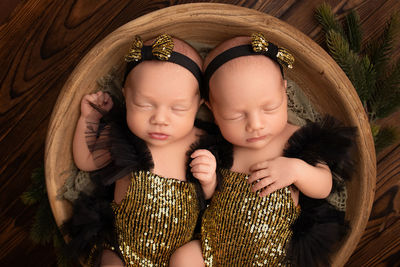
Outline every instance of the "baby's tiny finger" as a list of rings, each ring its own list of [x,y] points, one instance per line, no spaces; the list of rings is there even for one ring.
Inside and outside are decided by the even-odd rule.
[[[192,165],[201,164],[209,164],[213,161],[211,159],[205,156],[199,156],[195,158],[191,161],[191,167]]]
[[[107,93],[104,93],[104,100],[108,102],[110,99],[111,101],[111,96]]]
[[[195,178],[201,181],[207,180],[209,178],[209,174],[205,173],[202,173],[194,172],[193,175]]]
[[[271,184],[261,191],[259,194],[260,197],[264,197],[267,196],[272,193],[279,189],[274,182],[273,184]]]
[[[252,191],[255,192],[263,188],[267,187],[274,182],[272,180],[268,178],[264,178],[257,182],[252,185]]]
[[[198,164],[193,166],[192,165],[191,171],[193,172],[208,173],[209,171],[209,166],[207,165],[202,164]]]
[[[105,101],[105,94],[102,92],[100,92],[99,98],[99,102],[102,103]]]
[[[96,96],[92,94],[88,94],[90,95],[87,95],[83,98],[86,99],[88,101],[93,101],[94,100]]]
[[[260,162],[255,164],[250,167],[250,171],[253,172],[261,169],[265,169],[268,168],[268,163],[270,162],[266,161],[262,161],[264,162]]]
[[[213,154],[209,151],[205,149],[199,149],[195,151],[191,154],[192,159],[193,158],[201,156],[206,156],[213,157]]]
[[[248,183],[252,183],[256,181],[264,178],[269,176],[269,170],[267,169],[262,169],[257,171],[256,171],[251,174],[248,179]]]

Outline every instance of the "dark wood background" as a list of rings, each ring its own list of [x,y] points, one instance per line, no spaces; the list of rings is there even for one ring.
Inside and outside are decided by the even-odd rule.
[[[98,42],[118,27],[144,14],[168,6],[192,2],[183,0],[171,1],[153,0],[149,1],[65,0],[0,0],[0,9],[0,147],[0,266],[56,266],[56,259],[51,246],[34,245],[29,238],[29,231],[35,209],[26,207],[20,200],[19,195],[29,187],[32,170],[43,165],[44,147],[46,132],[52,108],[63,85],[74,68],[86,53]],[[365,232],[357,248],[348,262],[348,266],[400,266],[400,141],[380,153],[377,158],[377,183],[374,206]],[[211,1],[234,4],[255,9],[277,17],[296,27],[320,44],[323,44],[323,36],[320,28],[314,18],[314,8],[321,4],[324,0],[259,0]],[[400,11],[400,0],[329,0],[336,14],[342,18],[350,9],[356,9],[360,14],[365,40],[378,35],[393,12]],[[383,120],[380,123],[400,126],[400,111]],[[399,44],[393,58],[400,58],[400,47]]]

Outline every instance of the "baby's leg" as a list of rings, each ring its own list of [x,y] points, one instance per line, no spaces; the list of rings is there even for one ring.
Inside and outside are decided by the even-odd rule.
[[[181,247],[176,250],[173,254],[170,259],[170,267],[184,267],[188,266],[197,267],[203,267],[204,265],[204,261],[202,255],[201,245],[199,240],[194,240],[192,241],[187,243]]]
[[[120,259],[116,253],[108,249],[105,249],[103,252],[101,260],[101,267],[117,267],[124,266],[124,264],[121,259]]]

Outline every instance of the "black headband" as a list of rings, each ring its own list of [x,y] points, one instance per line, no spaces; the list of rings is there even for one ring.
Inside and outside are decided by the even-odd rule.
[[[127,77],[131,70],[143,61],[154,60],[164,61],[174,63],[183,67],[190,71],[194,76],[197,80],[200,87],[202,82],[202,73],[200,68],[193,60],[186,56],[178,52],[173,51],[173,43],[172,38],[168,35],[164,34],[157,37],[154,42],[152,46],[143,46],[143,42],[141,41],[140,37],[136,37],[129,54],[125,57],[125,61],[127,61],[126,71],[124,77],[124,84]]]
[[[272,43],[267,41],[263,35],[259,33],[252,35],[252,39],[251,44],[247,44],[233,47],[223,52],[214,58],[208,65],[204,73],[203,92],[202,94],[205,100],[209,100],[209,82],[212,76],[218,68],[227,62],[236,58],[244,56],[257,55],[262,55],[266,56],[278,64],[283,78],[284,75],[283,70],[283,65],[291,69],[294,62],[294,58],[286,49],[279,47]]]

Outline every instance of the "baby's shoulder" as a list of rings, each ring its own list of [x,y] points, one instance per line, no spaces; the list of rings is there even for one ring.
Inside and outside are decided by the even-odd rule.
[[[283,142],[286,143],[294,133],[300,129],[302,127],[288,123],[287,124],[284,130],[282,135],[283,139]]]

